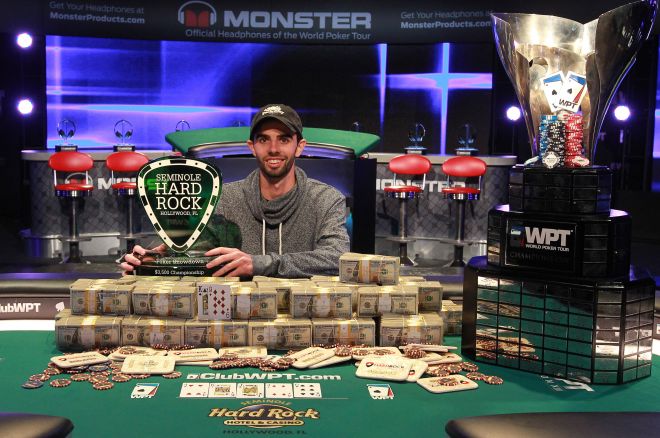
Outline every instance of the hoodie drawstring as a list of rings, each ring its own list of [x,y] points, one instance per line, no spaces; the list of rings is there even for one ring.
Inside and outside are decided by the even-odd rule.
[[[262,219],[262,255],[266,255],[266,241],[265,243],[266,235],[266,224],[265,219]],[[279,226],[279,255],[282,255],[282,223],[280,223]]]

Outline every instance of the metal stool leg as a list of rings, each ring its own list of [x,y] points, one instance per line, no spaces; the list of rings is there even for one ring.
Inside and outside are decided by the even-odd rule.
[[[69,257],[65,261],[65,263],[81,263],[82,261],[79,248],[79,240],[78,218],[80,198],[74,197],[70,199],[71,205],[71,215],[69,219],[69,238],[71,239],[69,242]]]
[[[134,236],[134,209],[133,196],[129,196],[127,199],[127,236]],[[126,241],[126,247],[127,253],[131,253],[136,243],[136,239],[132,238],[128,238]]]
[[[408,239],[407,230],[407,199],[401,199],[399,205],[399,250],[400,264],[407,266],[414,266],[415,262],[408,257],[407,252]]]
[[[456,211],[456,243],[454,246],[454,254],[453,259],[450,266],[455,267],[464,267],[465,263],[463,260],[463,245],[465,229],[465,208],[466,200],[457,200],[456,202],[458,203]]]

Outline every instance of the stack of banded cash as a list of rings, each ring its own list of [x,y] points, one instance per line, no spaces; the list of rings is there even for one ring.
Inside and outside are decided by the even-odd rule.
[[[63,351],[76,351],[97,348],[118,346],[121,342],[121,325],[122,317],[89,315],[87,316],[63,316],[55,322],[55,338],[57,347]]]
[[[330,345],[334,344],[349,345],[358,345],[375,346],[376,332],[376,326],[373,318],[363,318],[354,317],[347,319],[316,318],[312,320],[313,344],[321,344]]]
[[[299,286],[291,288],[290,305],[290,313],[293,318],[351,318],[353,313],[352,296],[352,292],[350,288],[346,287],[314,287]]]
[[[278,315],[278,318],[270,321],[250,321],[248,324],[248,343],[252,346],[264,346],[270,349],[288,350],[293,349],[302,349],[310,346],[312,338],[312,325],[310,319],[295,319],[291,318],[287,315]]]
[[[274,289],[277,293],[277,311],[280,313],[285,313],[289,312],[291,304],[291,294],[292,288],[299,287],[310,287],[314,285],[309,279],[281,279],[265,277],[257,277],[252,279],[259,288],[268,289]]]
[[[425,343],[441,345],[443,342],[443,322],[441,317],[436,313],[422,313],[418,315],[402,316],[385,316],[380,319],[379,342],[379,346],[399,346],[411,343]]]
[[[449,300],[443,300],[442,307],[440,314],[443,318],[444,324],[444,333],[447,335],[460,335],[462,331],[462,320],[463,310],[462,305]]]
[[[399,285],[413,287],[417,289],[418,297],[418,308],[419,312],[439,312],[442,308],[442,301],[443,287],[439,282],[433,281],[417,280],[412,281],[405,277],[401,277]]]
[[[127,315],[131,313],[131,294],[134,287],[131,282],[123,279],[114,280],[112,279],[79,279],[70,285],[70,305],[72,314],[77,315]]]
[[[133,345],[144,346],[165,345],[167,346],[184,344],[184,326],[185,320],[174,318],[160,318],[140,316],[125,316],[121,322],[121,344],[117,345]]]
[[[358,315],[362,317],[392,315],[413,315],[418,313],[418,288],[414,286],[400,286],[365,286],[358,288]]]
[[[196,319],[191,319],[185,321],[184,328],[184,344],[196,347],[209,347],[216,348],[240,346],[244,346],[248,345],[248,321],[200,321]]]
[[[135,284],[132,294],[133,313],[136,315],[145,315],[163,317],[192,318],[196,316],[197,305],[196,302],[196,288],[193,282],[179,282],[165,281],[161,282],[151,281],[146,282],[141,281]]]
[[[339,261],[340,282],[351,283],[374,284],[387,285],[394,285],[398,284],[399,278],[399,269],[400,261],[399,257],[353,253],[348,252],[341,255]]]

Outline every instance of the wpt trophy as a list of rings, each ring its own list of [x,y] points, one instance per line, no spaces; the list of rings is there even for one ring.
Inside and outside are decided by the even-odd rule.
[[[161,253],[152,251],[141,257],[141,265],[136,267],[136,275],[171,275],[210,276],[212,272],[204,266],[214,257],[206,257],[189,249],[199,240],[202,232],[213,214],[221,193],[222,181],[221,174],[211,165],[202,161],[178,157],[167,157],[151,161],[140,169],[137,178],[138,192],[148,218],[169,250]]]
[[[650,375],[655,282],[647,273],[630,266],[631,220],[626,212],[611,209],[612,173],[607,167],[592,165],[599,130],[616,89],[633,63],[638,50],[649,34],[656,14],[656,2],[640,1],[614,9],[585,25],[559,17],[528,14],[493,14],[492,19],[497,50],[514,87],[525,117],[533,158],[526,163],[512,167],[509,182],[509,205],[496,206],[488,214],[487,256],[473,258],[465,270],[464,286],[463,353],[478,361],[591,383],[621,384]]]

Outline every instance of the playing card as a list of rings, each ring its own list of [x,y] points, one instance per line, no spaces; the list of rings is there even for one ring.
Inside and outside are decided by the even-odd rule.
[[[294,383],[294,398],[321,398],[322,396],[321,388],[320,383]]]
[[[182,386],[179,397],[182,398],[207,398],[209,394],[210,384],[208,383],[183,383]]]
[[[236,393],[237,383],[211,383],[210,386],[208,396],[210,398],[232,398],[236,397]]]
[[[259,398],[264,397],[264,383],[239,383],[237,386],[237,398]]]
[[[131,398],[137,399],[148,398],[152,398],[156,393],[160,383],[138,383],[134,388],[131,394]]]
[[[582,100],[587,93],[586,76],[575,73],[576,72],[569,71],[563,83],[563,86],[559,94],[558,108],[567,110],[572,112],[576,112],[579,110]]]
[[[560,93],[563,86],[564,76],[562,72],[556,72],[545,76],[541,78],[543,86],[543,90],[544,94],[552,112],[556,112],[559,108],[558,104],[559,104]]]
[[[198,320],[227,320],[231,319],[231,306],[230,293],[231,289],[230,285],[224,284],[219,284],[205,283],[199,285],[197,291],[198,315]]]
[[[389,384],[371,384],[366,386],[372,399],[377,400],[394,399],[394,394]]]
[[[291,383],[267,383],[265,386],[266,398],[293,398],[293,388]]]

